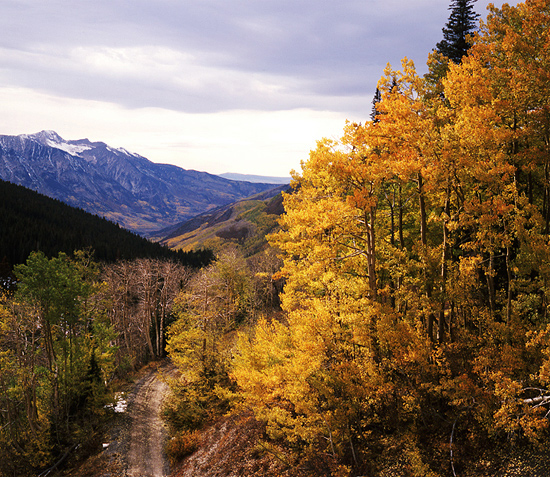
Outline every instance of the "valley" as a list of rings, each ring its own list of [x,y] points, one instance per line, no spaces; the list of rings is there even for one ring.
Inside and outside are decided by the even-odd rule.
[[[239,247],[243,252],[245,256],[253,256],[268,244],[264,237],[275,230],[278,226],[278,219],[284,211],[282,203],[282,192],[290,192],[290,186],[284,185],[227,205],[221,206],[199,215],[190,220],[166,229],[157,232],[159,243],[173,249],[185,251],[190,251],[204,248],[219,251],[231,245]]]
[[[142,235],[149,235],[161,229],[182,222],[208,210],[274,188],[276,184],[232,180],[203,172],[183,169],[173,165],[153,163],[144,157],[121,148],[115,149],[102,142],[91,142],[87,139],[75,140],[65,140],[52,131],[42,131],[36,134],[13,136],[0,136],[0,179],[24,186],[48,196],[112,221],[127,229]]]

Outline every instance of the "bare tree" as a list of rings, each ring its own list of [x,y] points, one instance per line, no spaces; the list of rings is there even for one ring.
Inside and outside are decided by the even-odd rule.
[[[126,359],[134,366],[144,362],[148,359],[156,359],[164,356],[165,334],[168,319],[171,314],[174,299],[188,280],[191,274],[190,269],[174,262],[155,259],[139,259],[132,261],[126,261],[106,266],[103,271],[103,278],[106,284],[105,292],[109,301],[109,317],[119,336],[117,344],[119,348],[119,363]]]

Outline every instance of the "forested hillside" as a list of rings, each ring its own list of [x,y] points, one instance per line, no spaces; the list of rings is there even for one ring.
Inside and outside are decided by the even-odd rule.
[[[205,264],[212,258],[207,252],[176,252],[148,240],[120,227],[114,223],[40,194],[20,186],[0,180],[0,259],[3,264],[2,273],[9,272],[14,265],[24,263],[31,251],[40,250],[50,257],[62,252],[72,254],[74,250],[92,247],[96,260],[110,262],[117,260],[140,258],[169,258],[194,266]]]
[[[545,456],[550,408],[550,136],[550,3],[546,0],[529,0],[514,7],[492,8],[467,54],[448,59],[440,48],[430,55],[428,75],[419,77],[412,62],[404,58],[400,70],[388,66],[378,86],[379,93],[371,122],[346,124],[341,140],[322,139],[294,178],[294,193],[285,195],[281,231],[269,237],[285,261],[278,276],[286,281],[282,298],[283,319],[271,316],[241,325],[238,340],[228,339],[240,316],[239,306],[225,316],[201,305],[198,295],[185,295],[179,321],[173,326],[168,347],[173,359],[186,374],[186,380],[174,386],[174,398],[166,410],[177,433],[171,451],[182,457],[197,447],[196,429],[206,418],[233,405],[234,409],[251,411],[264,428],[253,455],[271,455],[280,467],[273,475],[312,476],[402,475],[406,476],[503,475],[509,456],[520,451]],[[462,12],[463,23],[472,22],[471,1],[455,1],[451,27]],[[233,287],[226,304],[239,305],[239,290]],[[544,469],[530,474],[519,467],[514,475],[546,475]],[[197,395],[208,396],[196,407]]]
[[[231,246],[239,248],[245,256],[252,256],[263,250],[267,245],[266,235],[274,231],[278,226],[278,218],[283,213],[282,198],[281,192],[291,189],[287,184],[267,192],[227,205],[199,215],[188,221],[166,230],[159,232],[162,237],[159,242],[173,249],[182,250],[195,250],[204,248],[219,251]]]

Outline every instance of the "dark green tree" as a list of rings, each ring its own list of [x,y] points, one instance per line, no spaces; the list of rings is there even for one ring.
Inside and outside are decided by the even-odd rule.
[[[462,59],[467,53],[470,46],[467,40],[468,35],[472,35],[477,30],[477,22],[479,15],[474,10],[474,4],[477,0],[453,0],[449,8],[451,14],[448,21],[443,29],[443,40],[436,45],[436,51],[456,63],[460,63]]]
[[[373,98],[372,105],[371,120],[375,123],[379,122],[379,117],[378,117],[380,113],[377,111],[377,107],[380,102],[382,98],[381,93],[378,87],[377,87]]]

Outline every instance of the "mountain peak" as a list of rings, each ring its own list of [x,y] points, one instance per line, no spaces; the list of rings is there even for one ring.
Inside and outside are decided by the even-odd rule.
[[[53,144],[63,144],[67,142],[54,131],[52,130],[43,130],[37,133],[26,136],[32,138],[46,145],[53,146]]]
[[[23,138],[30,139],[35,141],[45,146],[56,148],[75,156],[80,156],[80,153],[91,148],[88,144],[84,144],[80,141],[76,144],[71,144],[73,141],[68,142],[52,130],[43,130],[37,133],[28,135],[22,135]]]

